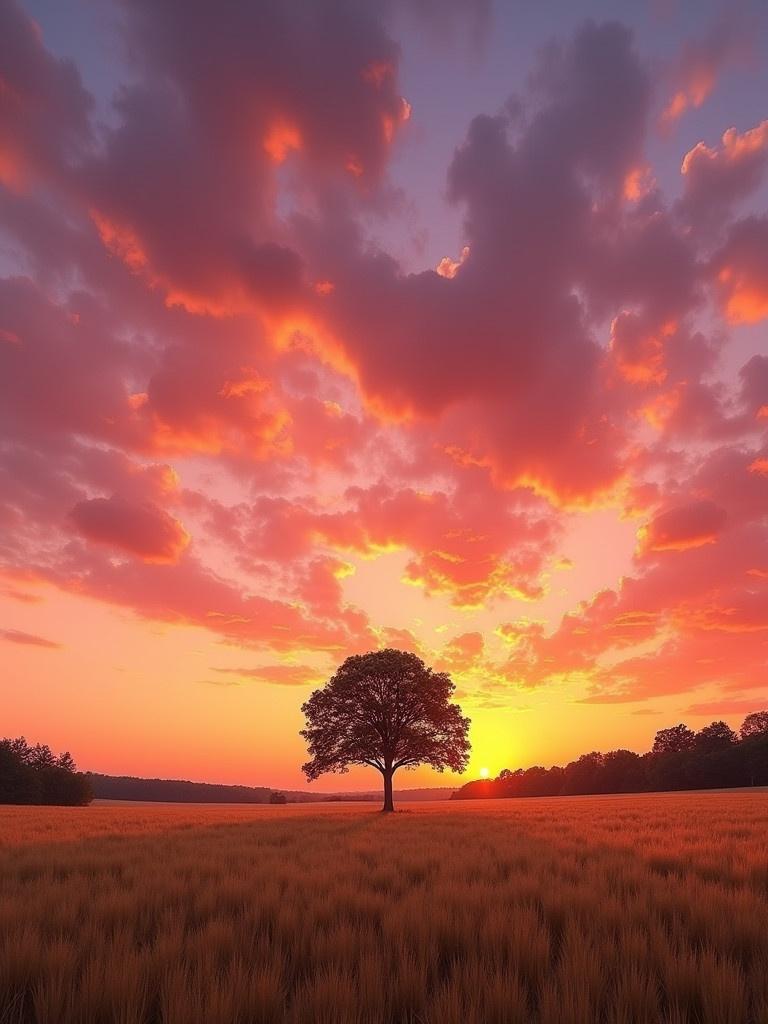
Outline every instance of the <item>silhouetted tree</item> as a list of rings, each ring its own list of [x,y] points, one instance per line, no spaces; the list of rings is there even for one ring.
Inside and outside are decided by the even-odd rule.
[[[586,794],[600,792],[600,784],[604,760],[602,754],[598,752],[592,752],[583,755],[566,766],[563,786],[561,792],[566,795]]]
[[[735,743],[737,738],[735,732],[723,721],[715,721],[700,730],[695,736],[694,749],[698,752],[705,754],[727,749]]]
[[[27,763],[36,770],[42,771],[56,767],[56,757],[47,745],[42,745],[38,743],[34,747],[29,749]]]
[[[695,733],[682,723],[672,727],[660,730],[656,735],[653,746],[653,753],[677,753],[694,749]]]
[[[768,785],[768,732],[762,732],[748,736],[737,745],[742,756],[744,772],[744,785],[761,786]]]
[[[270,795],[269,799],[269,803],[273,805],[282,805],[287,804],[287,799],[284,793],[273,791]]]
[[[76,771],[76,765],[69,751],[64,751],[59,756],[56,762],[57,767],[61,768],[67,771],[74,772]]]
[[[540,766],[534,766],[522,772],[517,784],[519,796],[528,796],[559,795],[562,791],[564,783],[565,771],[562,767],[556,766],[548,769]]]
[[[77,772],[75,763],[68,751],[57,758],[47,745],[37,744],[32,748],[23,737],[11,740],[5,739],[0,741],[0,803],[31,804],[82,805],[89,803],[93,796],[89,780],[84,774]]]
[[[601,778],[601,792],[637,792],[642,790],[646,783],[646,774],[642,759],[636,752],[623,749],[619,749],[604,754]]]
[[[0,804],[29,804],[38,803],[39,781],[36,776],[25,763],[14,746],[15,741],[3,740],[0,743]]]
[[[740,737],[742,740],[763,734],[768,733],[768,709],[762,711],[754,712],[746,716],[740,730]]]
[[[468,736],[469,719],[450,700],[455,688],[448,674],[431,670],[414,654],[391,649],[348,657],[324,687],[313,692],[302,708],[307,726],[300,733],[307,741],[311,759],[302,767],[305,775],[312,780],[327,772],[346,772],[352,764],[372,766],[382,773],[384,785],[384,812],[393,811],[393,775],[398,768],[427,764],[439,771],[447,768],[460,773],[467,765],[470,747]]]

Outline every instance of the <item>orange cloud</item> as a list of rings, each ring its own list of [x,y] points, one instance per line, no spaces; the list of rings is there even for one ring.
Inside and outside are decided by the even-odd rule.
[[[440,671],[463,673],[478,668],[483,657],[485,645],[483,635],[477,631],[456,636],[443,647],[437,666]]]
[[[638,531],[639,549],[645,552],[683,551],[715,543],[725,524],[727,516],[724,510],[710,501],[700,501],[674,507],[660,513]]]
[[[734,128],[727,129],[722,136],[722,148],[718,150],[709,147],[701,141],[684,155],[681,167],[681,173],[689,178],[705,172],[699,168],[707,167],[710,174],[718,164],[722,169],[731,169],[738,165],[746,163],[756,156],[765,152],[768,147],[768,119],[756,127],[741,134]]]
[[[266,134],[262,143],[264,150],[275,164],[280,164],[284,162],[291,151],[296,151],[302,149],[302,138],[298,128],[292,123],[277,119],[270,127]]]
[[[716,80],[714,72],[707,68],[701,68],[696,72],[684,89],[677,91],[671,98],[661,114],[661,123],[664,127],[668,127],[678,120],[689,107],[700,107],[712,91]]]
[[[319,686],[328,676],[316,669],[303,665],[279,664],[258,667],[238,668],[214,668],[216,672],[264,683],[283,686]]]
[[[641,412],[646,421],[657,430],[662,431],[679,410],[684,397],[685,385],[681,384],[659,394],[650,402],[643,407]]]
[[[627,382],[635,384],[660,384],[667,378],[667,370],[665,364],[665,346],[669,339],[674,336],[677,326],[674,320],[664,324],[657,330],[652,331],[642,323],[641,318],[631,313],[623,312],[612,321],[609,350],[614,358],[619,373]]]
[[[125,225],[120,225],[97,210],[93,207],[90,211],[91,218],[95,225],[101,240],[107,249],[123,261],[130,270],[136,273],[146,271],[149,265],[149,259],[143,246],[136,233],[129,227]]]
[[[454,260],[446,256],[441,259],[436,268],[437,275],[449,279],[453,279],[457,274],[469,256],[470,252],[469,246],[464,246],[458,260]]]
[[[654,186],[655,182],[651,169],[648,165],[644,164],[631,169],[627,174],[624,179],[622,191],[623,197],[630,202],[636,202],[648,194]]]
[[[764,290],[764,282],[751,280],[748,272],[739,273],[738,268],[726,267],[719,273],[719,280],[726,292],[725,311],[728,320],[734,324],[747,324],[756,323],[768,317],[768,291]]]

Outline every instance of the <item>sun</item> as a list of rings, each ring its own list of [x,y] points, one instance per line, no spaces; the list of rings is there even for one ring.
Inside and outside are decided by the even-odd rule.
[[[487,779],[489,776],[489,769],[486,767],[481,767],[480,770],[480,777],[483,779]]]

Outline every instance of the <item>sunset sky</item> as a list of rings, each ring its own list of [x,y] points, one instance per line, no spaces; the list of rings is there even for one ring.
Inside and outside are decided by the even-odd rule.
[[[768,6],[700,1],[509,3],[295,0],[286,3],[129,0],[0,0],[0,732],[70,749],[84,770],[302,788],[301,704],[347,655],[387,646],[409,649],[454,678],[474,744],[468,773],[565,762],[590,749],[649,749],[655,730],[683,720],[697,728],[718,717],[735,726],[768,700]],[[313,783],[313,790],[376,787],[376,773],[364,768]],[[400,787],[456,782],[421,768],[396,780]]]

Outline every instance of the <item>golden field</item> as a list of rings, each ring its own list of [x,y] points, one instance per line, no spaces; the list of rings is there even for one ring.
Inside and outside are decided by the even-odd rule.
[[[768,1023],[768,791],[405,804],[398,815],[381,816],[373,805],[205,806],[136,805],[75,808],[0,807],[0,1022],[230,1024],[258,1022],[422,1022],[426,1024],[656,1022]]]

